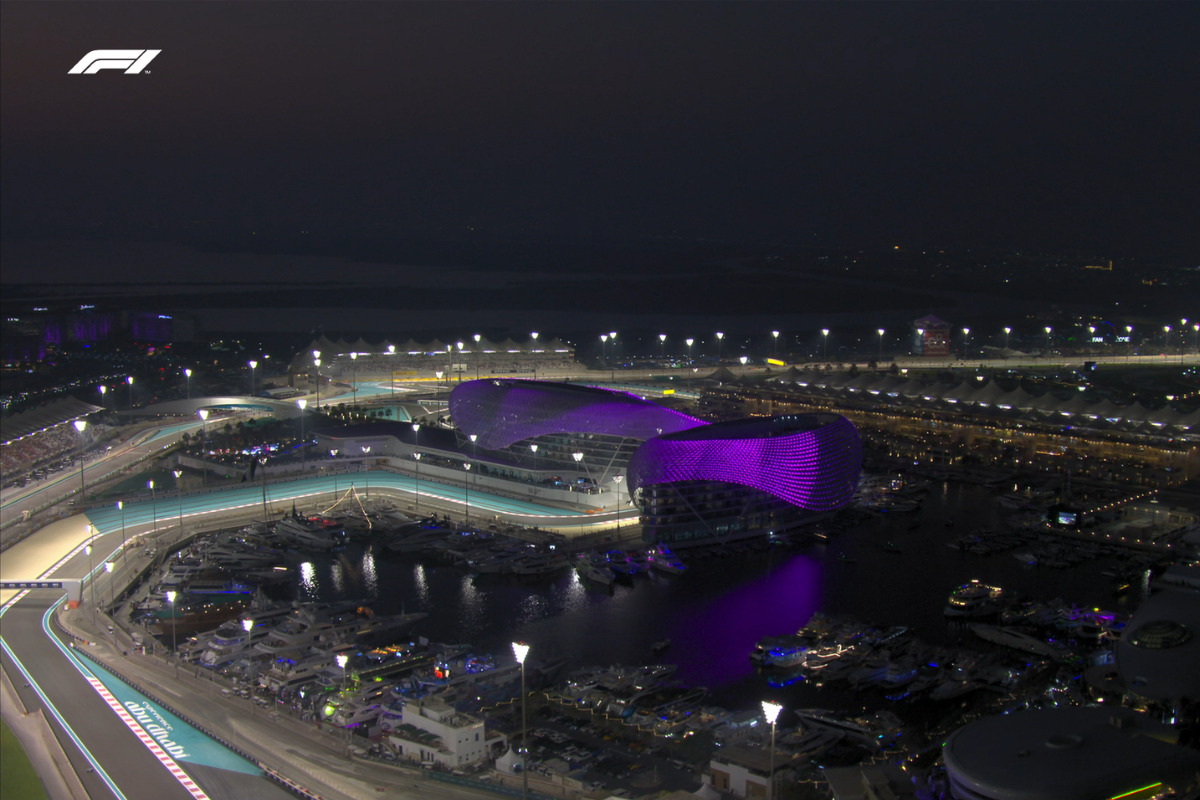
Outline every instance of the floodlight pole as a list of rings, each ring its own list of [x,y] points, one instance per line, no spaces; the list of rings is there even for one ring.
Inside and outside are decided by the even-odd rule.
[[[182,469],[177,469],[172,471],[176,481],[176,489],[178,498],[179,532],[179,538],[181,541],[183,536],[182,513],[182,490],[180,484],[180,478],[182,474]]]
[[[166,598],[171,605],[172,633],[172,653],[175,660],[175,666],[176,676],[178,676],[178,655],[176,651],[176,634],[177,608],[175,605],[175,599],[177,595],[174,590],[168,590],[165,594]]]
[[[153,480],[149,480],[147,484],[148,488],[150,488],[152,493],[152,526],[151,535],[156,534],[157,524],[156,497],[155,488],[155,484]]]
[[[124,509],[123,504],[123,500],[119,500],[116,505],[121,514],[122,536],[122,558],[126,559],[127,544],[126,529]]]
[[[617,474],[613,479],[615,484],[616,498],[616,502],[615,506],[616,512],[616,538],[619,542],[620,536],[620,485],[623,479],[623,475]]]
[[[81,494],[80,492],[79,507],[82,512],[86,492],[86,482],[84,472],[84,432],[87,426],[87,421],[83,419],[76,419],[73,424],[79,434],[80,462]]]
[[[528,799],[528,757],[527,734],[527,712],[525,670],[525,662],[530,648],[529,644],[514,642],[512,645],[515,656],[520,666],[521,676],[521,700],[522,714],[521,749],[525,754],[522,759],[522,799]]]
[[[774,800],[774,766],[776,722],[782,706],[764,699],[761,704],[764,715],[771,725],[771,740],[767,782],[767,800]]]
[[[465,526],[469,528],[469,477],[472,466],[471,462],[464,462],[464,480]]]
[[[91,603],[94,611],[95,601],[95,597],[94,578],[92,574],[93,568],[93,562],[92,555],[94,550],[93,546],[90,542],[85,545],[85,551],[89,558],[89,569],[87,578],[91,589]],[[92,524],[87,524],[85,528],[86,535],[89,541],[92,533]]]

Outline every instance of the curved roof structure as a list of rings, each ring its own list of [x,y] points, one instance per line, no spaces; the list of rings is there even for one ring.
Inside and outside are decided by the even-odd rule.
[[[764,491],[801,508],[824,511],[841,507],[855,495],[861,466],[861,442],[857,429],[845,418],[834,414],[785,415],[763,420],[755,419],[713,424],[651,439],[640,447],[629,464],[629,484],[631,491],[645,485],[691,481],[719,481],[743,485]]]
[[[456,426],[465,433],[478,436],[478,445],[487,449],[500,449],[522,440],[546,434],[565,433],[589,433],[644,439],[706,425],[703,421],[645,400],[632,394],[574,384],[512,379],[487,379],[465,382],[455,387],[450,398],[450,412]]]
[[[1182,793],[1189,788],[1200,765],[1200,755],[1188,748],[1169,744],[1171,728],[1142,714],[1123,708],[1085,707],[1064,707],[1022,711],[986,717],[970,722],[947,737],[942,753],[955,797],[979,798],[1021,798],[1025,800],[1093,800],[1097,798],[1144,797],[1170,786]]]

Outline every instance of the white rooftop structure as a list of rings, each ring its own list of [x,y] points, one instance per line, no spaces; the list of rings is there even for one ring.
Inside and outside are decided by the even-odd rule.
[[[1119,797],[1128,800],[1153,797],[1170,787],[1179,792],[1200,790],[1200,752],[1171,744],[1173,729],[1126,708],[1066,707],[1019,712],[982,718],[961,728],[948,738],[942,753],[956,800],[1102,800]]]
[[[1115,651],[1115,658],[1121,677],[1130,691],[1146,699],[1172,704],[1200,701],[1200,591],[1166,586],[1141,604],[1126,627]]]

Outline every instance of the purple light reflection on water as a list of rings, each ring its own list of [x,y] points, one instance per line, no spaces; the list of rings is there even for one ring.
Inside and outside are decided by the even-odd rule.
[[[706,598],[691,610],[678,613],[668,634],[674,642],[669,659],[679,665],[678,678],[687,684],[713,687],[730,684],[749,676],[753,670],[749,657],[759,639],[796,632],[805,625],[821,605],[823,576],[820,564],[808,556],[798,555],[784,561],[765,576],[732,588],[722,594]]]

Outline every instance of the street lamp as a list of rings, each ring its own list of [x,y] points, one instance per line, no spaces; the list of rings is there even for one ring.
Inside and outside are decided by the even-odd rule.
[[[190,402],[190,379],[193,373],[192,368],[185,368],[184,372],[186,385],[187,398]]]
[[[537,444],[531,444],[530,446],[533,456],[533,472],[536,473],[537,469],[536,463],[537,452],[539,448]],[[536,481],[536,474],[534,478]]]
[[[533,347],[531,349],[531,353],[533,360],[533,377],[535,381],[537,378],[536,372],[537,370],[537,358],[536,354],[540,352],[537,348],[537,341],[539,336],[538,332],[535,331],[531,333]]]
[[[175,653],[176,643],[176,630],[177,610],[174,604],[177,594],[175,590],[167,590],[165,594],[167,601],[171,604],[172,634],[172,652]]]
[[[665,342],[668,335],[664,333],[660,333],[658,336],[660,343],[660,360],[665,359]]]
[[[251,396],[255,396],[255,370],[258,364],[257,360],[250,360],[248,364],[250,368],[251,386]]]
[[[247,635],[246,640],[246,646],[248,650],[249,648],[252,638],[251,633],[255,622],[253,618],[246,618],[242,620],[242,626]]]
[[[465,506],[464,517],[464,525],[469,528],[469,476],[472,465],[470,462],[464,462],[464,502]]]
[[[599,337],[602,343],[602,361],[607,362],[607,353],[606,346],[608,339],[607,334],[601,334]]]
[[[180,539],[182,539],[183,530],[182,521],[182,491],[179,479],[183,473],[181,469],[175,469],[173,473],[176,483],[176,489],[178,497],[178,505]]]
[[[619,516],[620,510],[620,485],[623,479],[623,475],[618,474],[613,476],[613,480],[615,485],[616,503],[616,537],[619,542],[620,536],[620,520]]]
[[[774,794],[774,764],[775,742],[776,723],[778,716],[782,709],[781,705],[770,701],[764,700],[761,704],[764,716],[771,725],[771,739],[770,754],[768,770],[768,789],[767,800],[773,800]]]
[[[778,356],[778,339],[781,332],[777,330],[772,330],[773,344],[773,355]]]
[[[1009,338],[1012,328],[1007,326],[1003,328],[1005,336],[1005,341],[1004,345],[1005,353],[1005,358],[1007,358],[1007,354],[1009,343]]]
[[[1170,360],[1167,354],[1169,350],[1169,335],[1171,331],[1171,325],[1163,325],[1164,337],[1164,361]]]
[[[420,493],[419,488],[419,466],[422,454],[418,452],[412,453],[415,463],[414,498],[414,511],[419,515],[419,497]]]
[[[342,691],[344,692],[345,688],[346,674],[346,668],[348,661],[348,655],[345,653],[338,653],[335,658],[338,665],[341,669],[343,673],[342,680]]]
[[[480,377],[480,366],[481,354],[480,350],[481,334],[477,333],[472,336],[475,343],[476,377],[477,381]]]
[[[110,611],[115,602],[115,595],[114,582],[112,577],[112,573],[114,568],[114,562],[110,561],[106,561],[104,565],[106,573],[108,574],[110,583]]]
[[[828,353],[827,348],[828,340],[828,336],[830,332],[830,329],[822,329],[821,332],[823,336],[823,362],[827,364],[828,362]]]
[[[132,388],[134,381],[133,376],[127,376],[127,382],[129,389],[129,404],[131,410],[133,406],[132,393]]]
[[[78,419],[73,422],[74,427],[80,433],[80,466],[81,490],[79,504],[80,509],[82,509],[86,492],[86,484],[84,474],[84,432],[87,426],[87,421],[83,419]]]
[[[123,508],[123,500],[118,500],[116,504],[117,508],[121,513],[122,535],[122,559],[126,558],[127,542],[126,533],[125,516]]]
[[[94,569],[92,555],[94,547],[90,542],[93,527],[90,523],[85,526],[86,535],[89,539],[89,543],[85,545],[85,552],[89,558],[89,569],[87,577],[88,582],[91,588],[91,603],[94,610],[95,602],[95,598],[94,577],[92,573]]]
[[[963,356],[964,360],[967,357],[969,348],[969,336],[970,330],[967,326],[962,329],[963,335]]]
[[[352,407],[356,407],[357,389],[356,366],[358,353],[353,351],[350,355],[352,362]]]
[[[716,336],[718,343],[718,363],[720,363],[722,356],[722,346],[723,344],[724,332],[716,332]]]
[[[1126,325],[1125,328],[1127,335],[1127,362],[1131,361],[1132,333],[1133,327],[1130,325]]]
[[[106,401],[106,397],[107,385],[99,385],[98,390],[101,395],[102,403],[102,407],[106,409],[107,408]]]
[[[513,642],[512,646],[514,655],[520,666],[521,676],[521,699],[522,717],[521,740],[522,750],[525,754],[522,758],[522,798],[528,798],[528,772],[527,721],[525,667],[525,663],[530,647],[527,643]]]
[[[316,369],[316,408],[319,412],[320,406],[320,398],[319,394],[320,384],[320,373],[319,369],[321,364],[321,358],[315,358],[314,362]]]
[[[1044,331],[1046,335],[1046,343],[1047,357],[1049,354],[1051,340],[1052,328],[1049,326],[1044,327]]]
[[[877,331],[879,338],[879,347],[878,352],[877,365],[882,363],[882,350],[883,338],[886,330],[880,327]]]
[[[147,482],[147,487],[152,491],[152,528],[151,532],[152,534],[156,533],[157,523],[156,497],[155,488],[155,483],[152,479]]]

